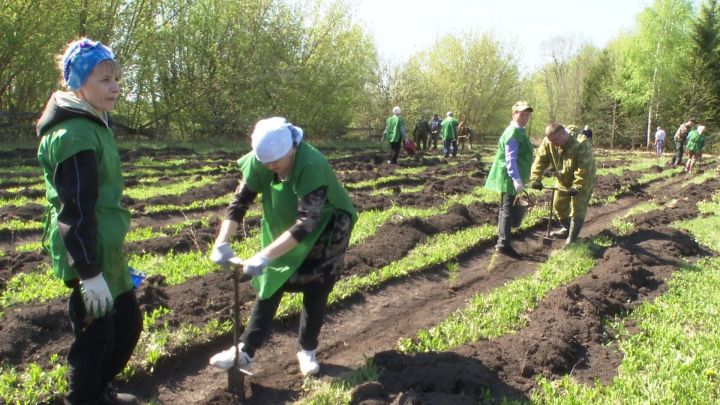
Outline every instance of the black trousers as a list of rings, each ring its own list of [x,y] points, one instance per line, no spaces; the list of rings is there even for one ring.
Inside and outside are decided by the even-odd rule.
[[[515,196],[507,193],[501,193],[501,203],[498,218],[498,239],[495,247],[505,247],[510,246],[511,229],[512,219],[512,208]]]
[[[254,357],[255,352],[265,341],[269,333],[271,323],[276,313],[282,297],[285,292],[299,292],[303,294],[303,304],[301,312],[298,336],[299,346],[305,350],[315,350],[318,345],[318,338],[324,321],[328,297],[334,286],[341,270],[345,252],[349,243],[353,225],[349,214],[338,212],[334,216],[294,275],[273,295],[266,299],[257,299],[246,329],[240,338],[244,345],[243,350]]]
[[[303,296],[303,304],[300,316],[298,339],[300,347],[305,350],[315,350],[318,345],[318,339],[324,320],[328,297],[334,286],[336,279],[333,275],[323,282],[312,282],[299,286],[294,286],[289,283],[279,289],[274,295],[267,299],[257,299],[247,326],[241,337],[244,346],[243,351],[247,352],[250,356],[254,356],[256,350],[262,346],[268,336],[271,323],[276,313],[284,292],[301,292]]]
[[[142,330],[143,318],[134,291],[131,290],[120,295],[115,299],[112,312],[102,318],[92,320],[86,324],[86,311],[79,285],[74,285],[68,304],[68,315],[70,319],[75,339],[70,348],[67,358],[69,369],[69,389],[65,399],[65,404],[95,404],[105,391],[108,385],[124,368],[132,355]]]
[[[396,164],[397,162],[401,146],[401,142],[390,142],[391,152],[389,161],[393,164]]]

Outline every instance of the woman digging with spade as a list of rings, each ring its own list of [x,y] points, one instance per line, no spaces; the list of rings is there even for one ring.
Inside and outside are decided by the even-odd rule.
[[[258,295],[247,326],[240,339],[238,365],[245,370],[249,369],[257,349],[261,347],[268,335],[270,325],[285,292],[303,292],[303,305],[300,316],[298,361],[301,373],[305,376],[316,374],[319,370],[316,354],[319,333],[323,324],[328,297],[338,277],[357,214],[347,192],[340,183],[325,157],[317,149],[303,141],[303,131],[280,117],[259,120],[251,136],[252,151],[238,160],[243,179],[228,208],[226,218],[222,223],[210,257],[213,262],[225,266],[238,262],[229,244],[230,237],[235,234],[249,207],[258,194],[262,194],[262,249],[248,260],[240,260],[245,274],[253,277],[252,284]],[[210,364],[223,369],[233,367],[236,349],[232,347],[211,357]]]

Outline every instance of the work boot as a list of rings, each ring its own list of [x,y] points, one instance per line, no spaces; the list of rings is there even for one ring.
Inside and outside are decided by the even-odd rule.
[[[566,246],[576,241],[584,222],[584,218],[573,218],[570,225],[568,236],[565,243]]]
[[[571,221],[570,218],[568,218],[560,220],[561,228],[553,231],[548,235],[553,238],[564,239],[568,237],[570,224]]]
[[[508,245],[506,246],[496,246],[496,252],[517,259],[521,259],[522,257],[512,246]]]
[[[98,403],[102,405],[139,405],[140,403],[136,396],[128,393],[123,393],[117,392],[117,389],[113,385],[109,385],[108,387],[99,400]]]
[[[217,353],[210,358],[209,364],[221,369],[228,369],[232,367],[235,362],[235,347],[233,346],[226,350],[218,353]],[[244,343],[238,344],[239,354],[238,367],[248,372],[251,367],[253,359],[247,352],[243,351]]]
[[[299,365],[300,370],[303,376],[314,375],[319,372],[319,364],[316,359],[316,350],[309,351],[301,349],[297,354]]]

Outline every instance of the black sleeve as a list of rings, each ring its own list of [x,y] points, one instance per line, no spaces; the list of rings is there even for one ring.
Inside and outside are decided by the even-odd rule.
[[[323,186],[309,193],[298,202],[298,217],[296,223],[288,230],[296,241],[300,242],[312,232],[318,226],[322,209],[325,205],[327,198],[327,188]]]
[[[237,188],[231,202],[226,210],[226,218],[234,221],[240,223],[243,219],[249,207],[256,197],[258,193],[252,190],[243,182],[237,187]]]
[[[97,258],[97,223],[95,213],[95,208],[98,197],[98,161],[94,151],[89,150],[80,152],[63,161],[56,167],[53,180],[61,205],[58,215],[58,228],[64,245],[68,253],[70,265],[74,267],[81,280],[97,276],[101,271]]]

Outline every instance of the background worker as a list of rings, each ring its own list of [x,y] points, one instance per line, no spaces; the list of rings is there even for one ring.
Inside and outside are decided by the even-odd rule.
[[[682,157],[684,152],[684,148],[686,141],[687,136],[692,129],[693,129],[695,125],[695,119],[691,119],[686,122],[680,125],[677,130],[675,134],[673,139],[675,143],[675,153],[671,160],[671,165],[675,167],[682,164]]]
[[[446,117],[441,124],[441,135],[443,142],[444,157],[448,158],[451,152],[453,157],[457,157],[458,146],[457,142],[458,130],[458,120],[454,117],[452,112],[447,112]]]
[[[539,147],[532,167],[530,176],[532,188],[539,190],[543,188],[541,181],[544,172],[548,167],[552,169],[556,178],[556,186],[562,189],[555,193],[553,205],[562,227],[559,231],[552,232],[550,236],[566,238],[566,245],[576,240],[583,225],[591,195],[595,184],[596,172],[596,167],[590,140],[583,136],[571,135],[561,124],[551,123],[545,128],[545,135]]]
[[[498,142],[498,146],[493,163],[487,177],[484,188],[501,193],[501,203],[498,218],[498,239],[495,247],[497,252],[515,258],[521,258],[520,254],[510,244],[511,228],[513,221],[513,204],[517,195],[522,193],[530,176],[530,169],[533,157],[533,147],[526,133],[525,128],[533,110],[525,101],[518,101],[511,108],[511,122],[500,137]]]
[[[654,136],[655,140],[655,151],[657,157],[661,157],[664,151],[664,147],[666,138],[666,133],[662,127],[658,126]]]
[[[210,259],[219,265],[227,265],[235,256],[228,242],[258,194],[262,194],[262,249],[252,257],[242,262],[244,274],[253,276],[252,284],[258,295],[247,326],[240,339],[238,365],[246,370],[250,365],[257,349],[263,345],[269,333],[270,326],[285,292],[302,292],[303,298],[298,337],[299,349],[297,356],[302,375],[316,374],[319,370],[316,354],[318,339],[324,320],[328,297],[339,275],[357,213],[345,188],[341,185],[326,158],[317,149],[303,141],[303,131],[280,117],[259,120],[251,134],[253,150],[238,160],[243,179],[230,205],[215,242]],[[211,357],[210,364],[223,369],[231,368],[235,359],[235,348],[232,347]]]
[[[400,117],[401,110],[399,106],[395,106],[392,111],[393,115],[387,118],[386,123],[386,127],[383,133],[384,139],[389,142],[391,149],[390,159],[388,161],[389,164],[397,164],[397,162],[402,142],[404,142],[406,138],[406,128],[404,118]]]
[[[44,176],[49,209],[46,226],[54,274],[72,289],[68,304],[68,313],[74,338],[67,355],[69,385],[65,404],[138,404],[135,395],[116,392],[111,383],[129,361],[141,333],[143,321],[123,248],[124,241],[130,225],[130,213],[122,204],[123,184],[120,159],[108,116],[119,96],[120,67],[112,50],[101,43],[84,38],[69,44],[61,59],[60,68],[66,86],[70,91],[58,91],[52,95],[37,125],[38,136],[42,136],[38,150],[38,157]]]
[[[415,125],[413,132],[413,139],[417,145],[419,149],[424,150],[428,149],[428,137],[430,133],[430,126],[428,122],[421,115]]]
[[[437,143],[440,137],[441,124],[442,120],[440,119],[438,114],[434,114],[433,117],[429,123],[430,129],[430,142],[432,145],[433,149],[437,150]]]
[[[688,155],[688,160],[685,167],[685,172],[691,172],[696,163],[701,159],[705,143],[705,126],[699,125],[697,129],[693,130],[688,134],[686,147]]]

